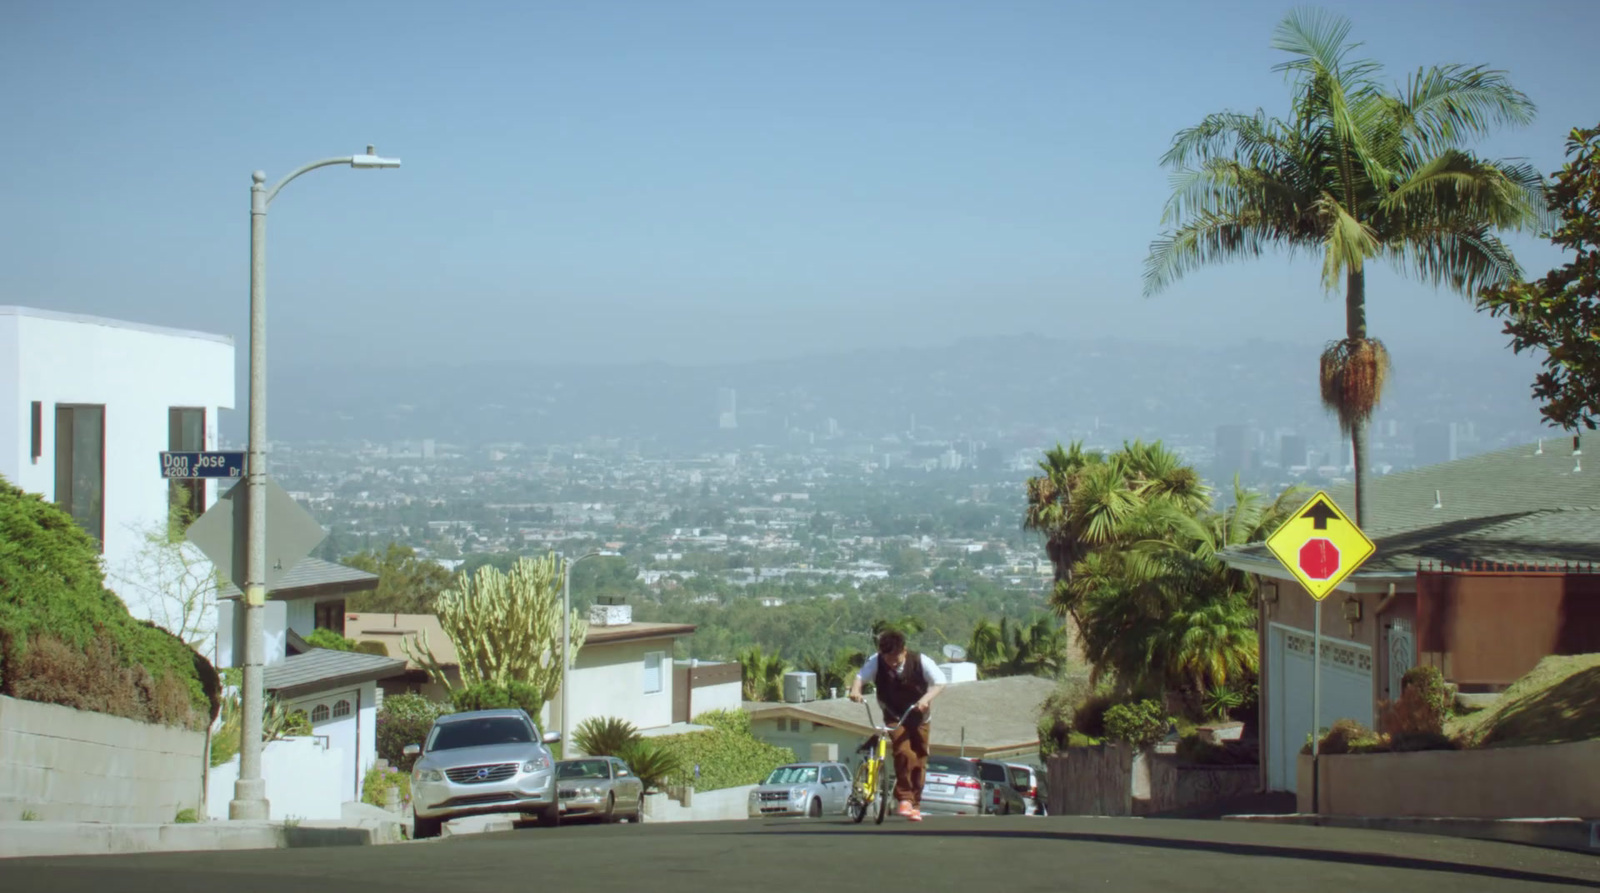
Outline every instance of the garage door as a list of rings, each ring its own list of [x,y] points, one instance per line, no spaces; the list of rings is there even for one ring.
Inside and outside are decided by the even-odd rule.
[[[309,715],[315,736],[327,736],[329,748],[343,751],[343,764],[341,787],[343,801],[360,800],[358,719],[360,707],[358,689],[345,691],[297,701],[293,707],[304,711]]]
[[[1272,623],[1269,627],[1268,671],[1271,706],[1268,734],[1268,789],[1292,792],[1295,788],[1297,757],[1312,731],[1313,672],[1312,667],[1313,633]],[[1320,719],[1319,727],[1327,728],[1337,719],[1353,719],[1370,728],[1373,723],[1372,654],[1368,647],[1323,635]]]

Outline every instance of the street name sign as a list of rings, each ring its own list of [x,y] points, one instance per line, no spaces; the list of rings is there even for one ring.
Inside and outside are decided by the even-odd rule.
[[[187,528],[186,535],[215,565],[222,574],[244,592],[247,580],[248,485],[242,481],[223,494],[211,508]],[[268,591],[272,590],[286,573],[311,552],[328,535],[319,523],[274,481],[268,478],[266,482],[265,566],[266,570],[264,583]]]
[[[1375,552],[1375,546],[1360,528],[1344,514],[1324,492],[1318,491],[1266,540],[1267,547],[1315,600],[1321,601]]]
[[[247,453],[241,451],[205,452],[189,451],[161,451],[160,456],[162,477],[170,479],[221,478],[243,478]]]

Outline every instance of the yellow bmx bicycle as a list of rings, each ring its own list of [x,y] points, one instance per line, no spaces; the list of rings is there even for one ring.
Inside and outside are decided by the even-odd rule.
[[[893,728],[875,724],[870,707],[865,705],[868,716],[868,724],[875,732],[856,752],[867,754],[856,770],[851,793],[847,802],[847,814],[857,823],[862,822],[871,808],[875,807],[875,823],[882,824],[886,815],[891,794],[888,759],[890,734],[903,724],[905,716]]]

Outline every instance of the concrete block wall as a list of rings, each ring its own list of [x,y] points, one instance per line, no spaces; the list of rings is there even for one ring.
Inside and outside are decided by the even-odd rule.
[[[722,821],[747,819],[749,794],[756,786],[751,785],[706,792],[695,791],[690,797],[690,806],[686,807],[662,794],[646,795],[644,807],[646,822]]]
[[[27,810],[43,821],[139,823],[171,823],[181,809],[203,809],[202,787],[206,768],[206,741],[204,733],[145,723],[113,716],[0,696],[0,821],[15,821]]]

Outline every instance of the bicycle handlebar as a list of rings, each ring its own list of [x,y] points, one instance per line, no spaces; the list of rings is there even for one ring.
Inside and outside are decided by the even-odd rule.
[[[888,734],[901,727],[908,716],[914,711],[918,709],[917,705],[913,704],[893,727],[889,727],[878,725],[874,722],[870,707],[863,699],[863,705],[868,715],[869,722],[869,726],[879,733]]]

